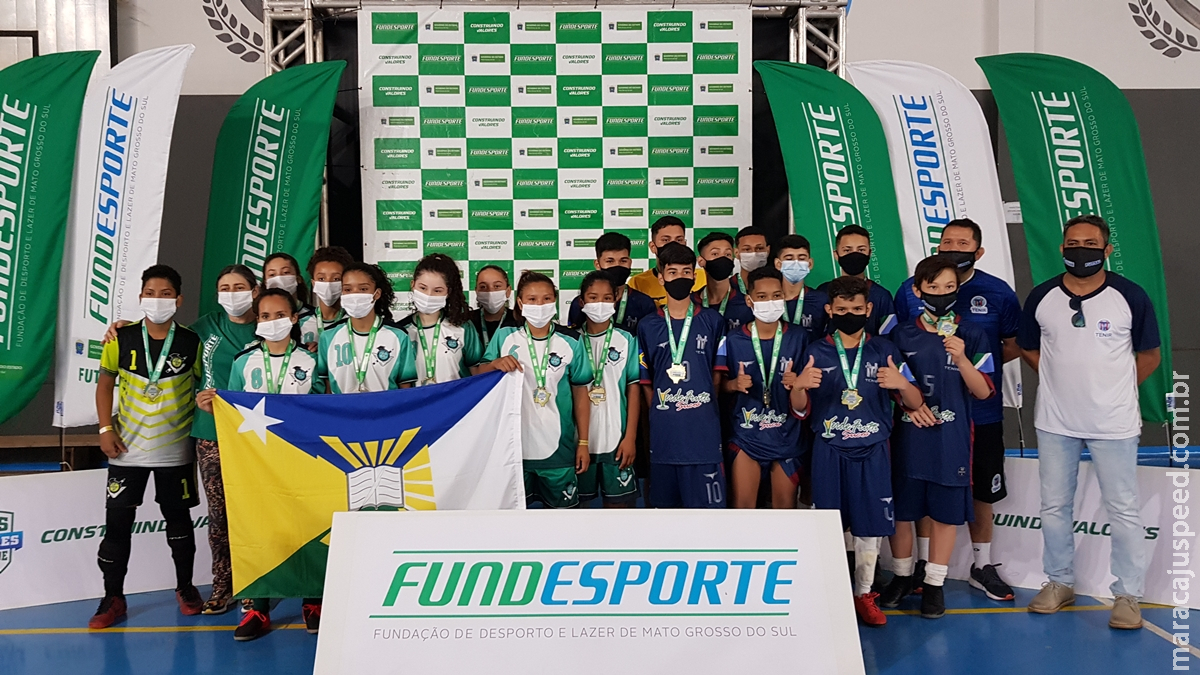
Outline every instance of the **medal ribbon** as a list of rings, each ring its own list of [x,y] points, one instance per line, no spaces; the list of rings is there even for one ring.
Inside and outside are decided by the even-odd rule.
[[[360,388],[364,385],[370,360],[370,354],[376,339],[378,329],[381,324],[381,319],[377,316],[369,332],[362,359],[360,360],[355,353],[354,344],[354,338],[355,332],[349,323],[346,324],[348,331],[348,340],[350,344],[352,358],[352,362],[355,366],[355,370],[356,378]]]
[[[682,362],[687,341],[694,312],[694,304],[689,303],[680,338],[678,342],[676,342],[671,322],[670,311],[666,312],[667,325],[669,341],[673,366],[679,366]]]
[[[732,294],[732,284],[729,290],[728,290],[719,307],[719,311],[723,316],[725,313],[728,301]],[[703,307],[708,308],[710,305],[708,301],[708,295],[706,290],[702,290],[700,293]]]
[[[294,347],[294,343],[289,340],[289,342],[283,358],[280,375],[278,381],[274,380],[271,364],[271,355],[268,347],[264,340],[261,346],[264,360],[264,369],[266,377],[267,393],[272,394],[276,394],[280,393],[285,379],[290,360]]]
[[[796,300],[796,306],[791,323],[802,326],[803,306],[806,293],[806,287],[802,286],[800,293]]]
[[[946,321],[955,322],[956,318],[955,312],[951,311],[946,316],[931,319],[928,311],[923,311],[921,315],[923,320],[930,326],[937,326],[939,322]]]
[[[763,398],[766,405],[776,372],[781,348],[783,326],[781,322],[777,322],[775,336],[773,341],[771,363],[770,370],[766,369],[756,321],[751,328],[752,341],[758,366],[763,376]]]
[[[629,289],[626,287],[620,299],[617,304],[617,313],[615,322],[618,324],[623,324],[626,311],[629,294]],[[610,333],[611,331],[611,325],[610,327]]]
[[[594,353],[592,336],[588,334],[589,347],[588,351],[589,359],[593,369],[594,375],[593,387],[600,387],[603,379],[603,368],[610,346],[614,328],[611,322],[607,330],[602,350],[598,358]]]
[[[327,328],[327,324],[318,306],[316,313],[318,342],[319,342],[321,336]],[[340,309],[334,318],[328,321],[329,325],[335,324],[344,317],[344,312]]]
[[[550,351],[550,341],[554,334],[554,330],[552,326],[546,340],[546,348],[540,361],[536,354],[536,350],[534,344],[535,341],[529,330],[528,323],[524,327],[530,359],[534,372],[535,380],[539,389],[546,390],[547,369]]]
[[[420,341],[420,345],[424,359],[425,367],[425,380],[434,379],[436,374],[436,360],[437,350],[440,343],[440,337],[442,325],[442,319],[440,311],[438,320],[433,328],[434,331],[432,341],[434,349],[430,350],[425,339],[425,327],[419,324],[420,320],[419,315],[416,315],[417,327],[417,333]]]
[[[152,387],[156,388],[173,342],[176,324],[173,320],[170,327],[161,349],[160,354],[153,368],[148,374],[148,382],[147,389]],[[143,342],[147,363],[149,362],[150,356],[150,341],[145,321],[142,321],[142,332]]]
[[[866,338],[865,332],[860,342],[853,369],[850,368],[843,343],[839,332],[835,331],[834,336],[834,342],[840,361],[841,367],[847,386],[847,390],[857,390],[857,385],[861,367]]]

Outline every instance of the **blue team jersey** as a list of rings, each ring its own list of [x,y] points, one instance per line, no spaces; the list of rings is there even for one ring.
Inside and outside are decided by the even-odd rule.
[[[616,327],[626,331],[633,335],[637,335],[637,325],[644,318],[657,312],[657,307],[652,298],[646,294],[626,286],[622,297],[625,307],[624,315],[620,316],[621,300],[616,303],[618,313],[613,316]],[[582,310],[582,296],[576,296],[569,305],[568,322],[571,326],[582,328],[587,317]]]
[[[754,320],[753,312],[746,303],[745,296],[735,284],[731,283],[729,296],[722,314],[726,321],[726,333],[732,333],[738,330],[743,326],[748,325]],[[693,301],[704,307],[720,312],[722,302],[708,305],[707,289],[703,289],[692,294]]]
[[[939,421],[936,427],[918,428],[912,424],[907,413],[901,415],[893,440],[892,466],[901,475],[953,487],[963,487],[971,485],[972,432],[971,412],[975,402],[961,376],[958,366],[954,364],[945,349],[942,337],[923,328],[919,318],[903,322],[888,337],[902,353],[930,410]],[[965,352],[981,373],[990,376],[993,371],[993,357],[989,351],[986,336],[980,327],[963,322],[955,334],[965,342]]]
[[[828,295],[823,291],[807,287],[804,297],[803,307],[799,309],[799,317],[797,317],[797,306],[799,297],[787,301],[784,317],[785,321],[802,326],[807,334],[809,343],[827,335],[828,317],[824,307],[829,301]]]
[[[878,367],[886,366],[889,355],[905,377],[912,381],[912,376],[899,350],[887,339],[864,337],[863,347],[865,351],[856,390],[863,401],[850,411],[841,401],[843,392],[847,387],[836,348],[831,335],[809,345],[801,362],[806,365],[810,355],[814,358],[814,365],[823,371],[821,386],[809,391],[809,411],[808,418],[817,437],[830,446],[847,450],[868,448],[887,440],[891,434],[893,423],[893,402],[895,392],[881,388],[877,379]],[[847,361],[852,369],[859,347],[846,350]]]
[[[997,374],[1001,372],[1003,361],[1002,340],[1017,336],[1021,312],[1020,302],[1015,292],[1005,281],[976,268],[973,277],[961,285],[958,292],[959,298],[954,309],[962,322],[982,328]],[[1002,376],[992,378],[997,394],[989,399],[975,402],[971,418],[977,425],[1003,422]],[[897,291],[894,304],[897,317],[901,322],[915,319],[923,312],[923,303],[915,297],[912,289],[914,280],[910,276]]]
[[[684,381],[673,383],[666,372],[672,365],[666,316],[661,311],[639,322],[638,334],[641,349],[640,382],[653,388],[649,399],[650,459],[652,463],[680,465],[709,464],[722,462],[720,415],[716,396],[713,371],[720,363],[724,352],[725,320],[718,312],[696,306],[682,360],[687,372]],[[671,328],[676,339],[681,336],[685,320],[671,318]]]
[[[723,363],[718,365],[718,370],[726,370],[728,378],[737,378],[741,366],[754,382],[748,393],[737,392],[733,395],[730,421],[731,441],[757,461],[783,460],[799,456],[800,418],[793,413],[790,402],[790,391],[783,386],[783,376],[789,367],[798,375],[803,368],[802,358],[808,343],[807,333],[800,327],[781,322],[782,329],[779,359],[774,370],[774,379],[771,386],[771,405],[765,405],[763,393],[764,381],[750,332],[752,326],[745,326],[727,335]],[[769,369],[774,347],[774,339],[760,340],[763,365]]]
[[[887,335],[896,324],[896,313],[892,295],[887,289],[871,280],[867,280],[869,285],[868,301],[872,304],[871,312],[866,324],[866,332],[871,335]],[[817,290],[826,295],[828,303],[828,292],[829,282],[824,282]],[[831,327],[827,334],[832,334]]]

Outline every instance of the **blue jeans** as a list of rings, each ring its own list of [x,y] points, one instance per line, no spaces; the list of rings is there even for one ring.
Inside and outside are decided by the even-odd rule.
[[[1114,595],[1142,596],[1146,564],[1144,539],[1145,535],[1140,519],[1136,461],[1139,437],[1116,440],[1091,440],[1068,437],[1038,430],[1038,442],[1042,529],[1044,541],[1043,566],[1049,580],[1070,586],[1074,585],[1073,561],[1074,557],[1073,511],[1082,449],[1086,446],[1090,451],[1103,502],[1111,524],[1111,571],[1117,579],[1109,588]]]

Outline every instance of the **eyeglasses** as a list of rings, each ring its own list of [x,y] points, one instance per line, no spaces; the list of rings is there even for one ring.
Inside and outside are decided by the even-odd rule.
[[[1071,320],[1072,325],[1077,328],[1082,328],[1086,327],[1086,320],[1083,313],[1082,306],[1082,298],[1073,295],[1069,300],[1069,307],[1076,312],[1072,317]]]

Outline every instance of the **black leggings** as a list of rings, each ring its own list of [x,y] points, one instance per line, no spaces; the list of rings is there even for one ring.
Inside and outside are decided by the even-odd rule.
[[[131,551],[132,530],[136,515],[136,507],[108,507],[106,511],[106,531],[98,551],[98,564],[103,573],[106,596],[124,596],[123,588]],[[177,590],[191,586],[196,545],[193,526],[189,509],[171,509],[160,507],[166,526],[167,543],[170,547],[176,571]]]

